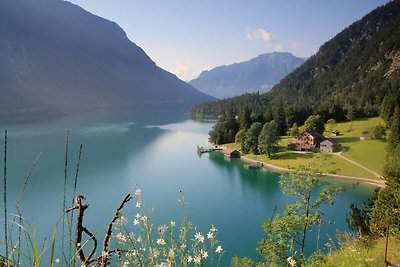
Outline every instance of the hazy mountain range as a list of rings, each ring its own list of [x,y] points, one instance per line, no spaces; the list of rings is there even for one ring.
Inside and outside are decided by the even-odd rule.
[[[198,103],[212,100],[213,98],[197,90],[174,75],[156,66],[143,50],[128,39],[124,31],[115,23],[94,15],[71,3],[60,0],[9,0],[0,2],[0,121],[16,117],[39,116],[72,112],[89,111],[99,109],[115,109],[128,108],[139,105],[143,106],[160,105],[188,106]]]
[[[267,92],[277,83],[288,74],[303,63],[305,59],[293,56],[291,53],[283,52],[275,52],[258,55],[258,57],[251,59],[247,61],[226,66],[220,66],[207,71],[203,71],[197,78],[188,82],[201,91],[220,99],[240,95],[244,93],[261,92]]]

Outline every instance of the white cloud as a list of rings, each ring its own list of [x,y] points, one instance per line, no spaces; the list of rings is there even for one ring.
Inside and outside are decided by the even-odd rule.
[[[269,32],[268,32],[264,29],[263,29],[260,28],[255,30],[249,29],[246,30],[246,36],[249,41],[253,41],[260,40],[265,41],[263,42],[268,43],[274,40],[276,38]]]
[[[256,29],[247,29],[246,32],[246,38],[251,42],[260,40],[264,43],[265,47],[271,49],[272,47],[274,51],[282,51],[285,49],[283,45],[282,44],[277,42],[277,37],[271,33],[264,29],[260,28]]]
[[[198,75],[206,68],[201,68],[193,66],[190,62],[186,62],[181,60],[176,60],[175,65],[170,71],[173,73],[179,78],[185,81],[189,81],[198,77]]]

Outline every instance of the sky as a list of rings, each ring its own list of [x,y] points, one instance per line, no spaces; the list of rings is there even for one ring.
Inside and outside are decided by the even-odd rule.
[[[157,65],[166,70],[173,73],[183,80],[188,81],[195,78],[204,70],[209,70],[215,67],[246,61],[261,54],[277,51],[288,52],[300,57],[309,57],[317,52],[319,47],[349,25],[358,20],[375,8],[388,2],[390,0],[68,0],[90,12],[99,16],[115,22],[126,32],[129,39],[143,49]]]

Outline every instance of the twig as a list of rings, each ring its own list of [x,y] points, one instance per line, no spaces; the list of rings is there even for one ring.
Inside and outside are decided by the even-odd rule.
[[[107,266],[109,258],[109,243],[112,233],[112,227],[115,222],[120,216],[120,212],[126,203],[132,199],[130,193],[125,196],[125,197],[118,208],[117,209],[114,216],[110,222],[108,226],[108,229],[104,239],[103,246],[102,255],[99,262],[98,262],[96,266],[103,267]]]
[[[97,248],[97,240],[93,234],[85,227],[84,228],[83,223],[84,211],[90,206],[86,204],[81,203],[85,196],[80,195],[76,197],[74,206],[66,210],[66,212],[72,211],[73,210],[78,209],[78,214],[76,232],[76,250],[79,259],[84,266],[88,265]],[[90,255],[86,258],[82,249],[82,236],[83,232],[87,234],[93,241],[93,247],[89,254]]]

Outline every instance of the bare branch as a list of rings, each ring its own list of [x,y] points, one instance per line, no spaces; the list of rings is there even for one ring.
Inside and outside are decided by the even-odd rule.
[[[98,262],[98,266],[104,267],[107,266],[109,258],[109,252],[110,254],[109,247],[109,242],[111,238],[112,232],[112,227],[117,219],[120,217],[120,212],[126,203],[132,199],[130,193],[125,196],[125,197],[118,208],[117,209],[114,216],[110,222],[108,226],[108,228],[103,244],[102,256],[101,257],[100,262]]]

